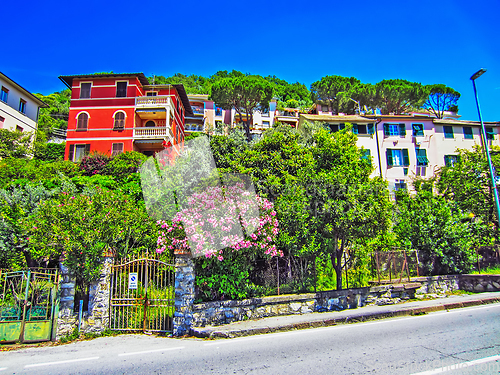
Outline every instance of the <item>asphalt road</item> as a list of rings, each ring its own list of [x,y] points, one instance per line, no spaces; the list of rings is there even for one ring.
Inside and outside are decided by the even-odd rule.
[[[212,340],[161,338],[142,335],[126,335],[98,339],[53,347],[30,348],[11,352],[0,352],[0,375],[14,373],[37,374],[195,374],[422,374],[500,374],[500,303],[485,306],[466,308],[420,316],[286,332],[231,339]]]

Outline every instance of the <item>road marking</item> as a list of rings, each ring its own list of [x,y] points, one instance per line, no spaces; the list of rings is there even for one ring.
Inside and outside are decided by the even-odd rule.
[[[431,375],[459,369],[465,369],[469,367],[469,366],[473,366],[489,362],[500,360],[500,354],[495,356],[487,357],[471,361],[459,363],[439,368],[427,371],[416,373],[411,375]]]
[[[182,346],[181,347],[165,348],[152,350],[146,351],[137,352],[123,353],[117,355],[119,356],[125,356],[132,355],[145,354],[158,352],[167,351],[184,349],[186,347]]]
[[[4,368],[0,368],[0,371],[6,370],[8,368],[6,367],[2,367]]]
[[[88,357],[90,358],[85,358],[69,360],[60,361],[41,363],[35,364],[25,365],[25,368],[37,367],[42,366],[47,366],[61,364],[71,363],[84,361],[95,360],[100,358],[98,357]]]

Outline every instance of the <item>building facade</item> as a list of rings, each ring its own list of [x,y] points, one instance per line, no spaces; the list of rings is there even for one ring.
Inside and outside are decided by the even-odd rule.
[[[29,132],[35,133],[37,129],[39,109],[49,106],[27,90],[5,75],[0,72],[0,129],[7,129],[12,131]]]
[[[149,156],[163,150],[167,146],[173,146],[172,150],[178,152],[184,140],[184,131],[185,117],[194,115],[182,85],[151,85],[143,73],[128,73],[126,74],[105,74],[62,76],[58,77],[72,90],[66,142],[65,160],[78,161],[86,154],[94,151],[110,155],[114,155],[127,151],[137,151]]]
[[[343,129],[348,124],[352,125],[352,130],[358,137],[357,145],[364,148],[367,155],[371,157],[374,167],[373,176],[378,175],[387,180],[391,189],[408,188],[411,180],[417,177],[429,178],[435,175],[438,170],[446,165],[453,165],[458,159],[458,149],[472,149],[474,145],[482,146],[481,127],[479,122],[458,120],[454,118],[448,119],[438,119],[420,114],[396,115],[372,115],[360,116],[354,115],[300,114],[299,129],[307,122],[316,122],[333,132]],[[500,122],[485,122],[488,146],[500,146],[500,139],[499,134]]]

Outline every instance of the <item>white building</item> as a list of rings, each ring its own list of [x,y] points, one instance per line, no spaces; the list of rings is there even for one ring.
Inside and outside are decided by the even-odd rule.
[[[40,108],[48,107],[48,105],[8,77],[0,72],[0,129],[16,130],[22,132],[35,132],[37,128],[38,117]]]

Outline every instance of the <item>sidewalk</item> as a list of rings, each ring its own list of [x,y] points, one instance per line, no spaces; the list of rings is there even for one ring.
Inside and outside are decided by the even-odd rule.
[[[431,312],[495,303],[500,303],[500,292],[489,292],[470,295],[459,295],[422,301],[415,301],[392,305],[378,306],[370,306],[333,312],[314,313],[278,316],[254,320],[241,321],[219,326],[193,327],[191,332],[193,336],[204,338],[232,338],[259,334],[329,326],[340,324],[360,322],[395,317],[419,315]]]

